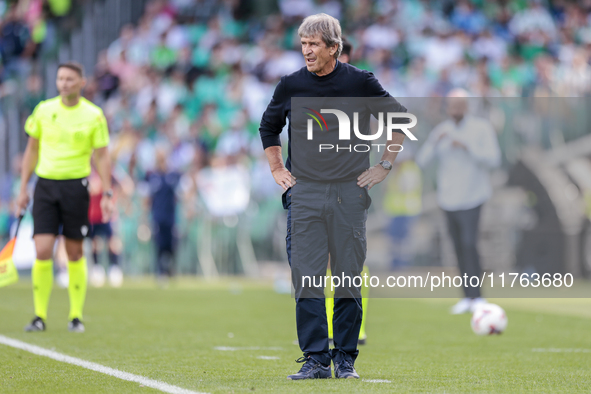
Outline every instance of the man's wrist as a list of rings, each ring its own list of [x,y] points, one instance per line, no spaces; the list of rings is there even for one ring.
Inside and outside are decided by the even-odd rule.
[[[382,167],[385,170],[390,171],[392,168],[392,164],[390,161],[386,160],[381,160],[376,166]]]
[[[108,190],[103,191],[102,196],[105,197],[112,198],[113,196],[113,191],[112,189],[108,189]]]

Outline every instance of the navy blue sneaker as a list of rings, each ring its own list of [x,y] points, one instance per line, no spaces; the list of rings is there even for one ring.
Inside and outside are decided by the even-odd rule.
[[[302,357],[296,360],[296,362],[304,364],[298,373],[290,375],[286,378],[289,380],[318,379],[326,379],[332,377],[331,369],[330,365],[325,365],[317,361],[310,356]]]
[[[352,378],[359,379],[359,376],[356,371],[351,360],[343,359],[339,362],[334,361],[335,367],[335,378],[339,379],[345,378],[350,379]]]

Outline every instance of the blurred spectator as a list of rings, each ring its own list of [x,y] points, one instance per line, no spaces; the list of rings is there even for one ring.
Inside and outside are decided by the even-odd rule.
[[[551,15],[546,8],[542,7],[541,0],[530,0],[528,6],[523,10],[516,13],[511,20],[509,24],[509,28],[512,34],[516,36],[524,36],[528,39],[535,39],[544,36],[551,39],[555,37],[557,33],[556,25]]]
[[[110,70],[107,52],[103,51],[99,53],[97,65],[95,67],[94,78],[97,83],[97,87],[102,96],[102,100],[108,100],[111,96],[116,91],[119,86],[120,81],[118,76]]]
[[[71,1],[73,0],[47,0],[47,2],[51,11],[53,15],[58,16],[63,16],[67,14],[71,8],[72,4]]]
[[[145,179],[148,187],[148,200],[152,216],[153,230],[153,235],[156,246],[156,272],[159,277],[166,276],[171,277],[174,273],[175,237],[176,211],[177,199],[177,190],[180,180],[180,174],[173,171],[169,171],[167,162],[168,154],[165,149],[158,149],[156,152],[156,166],[155,170],[148,173]]]
[[[30,35],[29,29],[24,22],[19,17],[17,13],[17,9],[15,5],[10,5],[4,19],[0,24],[0,59],[2,60],[3,68],[0,80],[6,79],[17,76],[25,65],[20,64],[21,57],[25,52]]]
[[[108,252],[109,270],[109,281],[112,287],[121,287],[123,280],[123,274],[119,264],[119,259],[120,251],[118,247],[118,238],[114,235],[111,221],[104,223],[100,203],[102,197],[103,191],[102,183],[97,173],[94,169],[89,177],[89,193],[90,199],[88,216],[90,225],[89,237],[92,242],[92,268],[89,277],[91,284],[96,287],[103,287],[105,280],[105,270],[100,261],[100,256],[103,248],[99,247],[105,245]],[[112,183],[116,188],[117,182],[113,177]]]
[[[170,116],[174,108],[181,103],[185,102],[188,93],[184,78],[184,74],[178,69],[172,69],[169,74],[169,76],[163,79],[157,93],[158,113],[161,118],[166,119]]]
[[[176,49],[169,47],[167,41],[167,34],[166,32],[161,35],[159,43],[151,52],[151,64],[156,70],[163,71],[174,64],[177,58],[177,53]]]
[[[572,56],[572,60],[568,63],[562,63],[556,71],[554,79],[554,92],[560,96],[587,97],[591,92],[591,67],[588,62],[589,57],[587,51],[583,49],[577,49]]]
[[[406,147],[397,157],[392,170],[392,175],[387,181],[387,189],[384,196],[384,213],[390,216],[387,232],[391,240],[389,251],[392,257],[391,268],[398,269],[409,266],[412,261],[412,243],[410,237],[413,225],[421,212],[422,204],[422,177],[420,168],[416,164],[410,147]]]
[[[42,80],[41,76],[37,74],[32,74],[27,77],[26,83],[26,90],[23,99],[23,109],[27,116],[32,113],[34,109],[45,97],[45,93],[43,89]]]
[[[421,167],[425,167],[434,159],[438,159],[437,178],[437,202],[446,215],[450,235],[453,242],[461,275],[476,276],[480,277],[481,272],[480,259],[477,247],[480,213],[482,206],[492,195],[492,189],[487,170],[499,166],[501,159],[501,154],[493,127],[487,120],[473,116],[468,111],[468,93],[463,90],[457,89],[449,93],[447,103],[449,118],[436,126],[418,153],[416,161]],[[477,305],[483,302],[479,287],[464,285],[464,298],[452,308],[453,315],[474,311]]]
[[[363,34],[363,42],[366,47],[374,49],[381,48],[379,49],[393,50],[399,43],[400,38],[398,33],[388,21],[384,15],[380,15],[377,19],[376,23],[368,27]]]
[[[437,35],[428,39],[425,48],[425,55],[426,65],[429,70],[437,73],[446,68],[458,62],[464,55],[464,50],[460,36],[456,34],[448,28],[444,28],[437,33]]]
[[[479,34],[485,27],[487,22],[485,17],[480,10],[475,9],[474,5],[468,0],[462,0],[456,4],[450,20],[454,26],[470,34]]]
[[[476,59],[486,58],[491,60],[492,62],[497,63],[503,60],[507,54],[507,44],[501,37],[493,35],[490,30],[486,30],[473,42],[473,54]]]

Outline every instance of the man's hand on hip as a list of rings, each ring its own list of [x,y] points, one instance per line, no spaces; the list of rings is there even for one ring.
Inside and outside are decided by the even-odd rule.
[[[389,171],[385,169],[380,165],[375,166],[371,167],[365,171],[357,178],[357,182],[358,186],[363,187],[368,186],[368,190],[385,179],[389,172]]]
[[[292,176],[290,172],[284,167],[272,171],[272,174],[277,184],[281,186],[285,190],[286,190],[296,184],[296,178]]]

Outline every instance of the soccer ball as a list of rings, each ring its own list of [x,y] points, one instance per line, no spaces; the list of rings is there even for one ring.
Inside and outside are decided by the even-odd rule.
[[[478,335],[484,335],[501,334],[506,329],[508,321],[505,311],[502,308],[495,304],[486,303],[478,307],[474,312],[471,321],[472,330]]]

